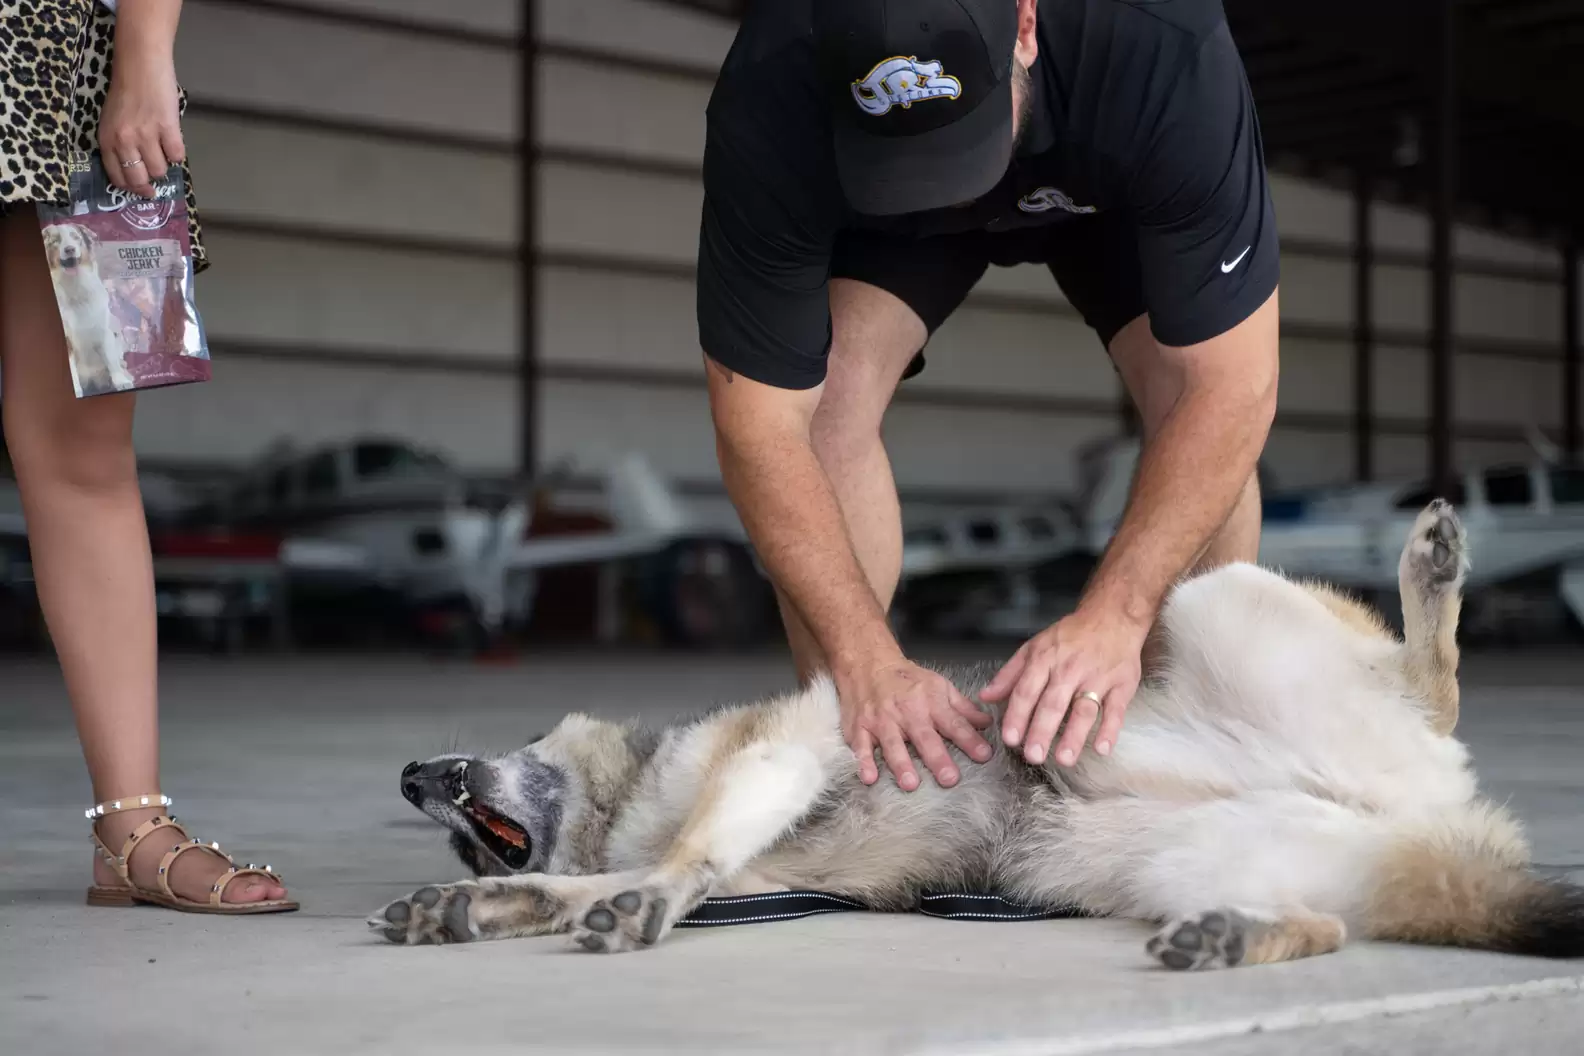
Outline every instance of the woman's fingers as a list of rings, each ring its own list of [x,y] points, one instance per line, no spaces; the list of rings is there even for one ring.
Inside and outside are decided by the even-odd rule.
[[[163,155],[171,165],[178,165],[186,161],[186,154],[184,141],[179,125],[168,127],[162,130],[159,136],[159,142]]]
[[[142,164],[131,166],[126,170],[129,177],[130,187],[133,193],[145,198],[153,198],[155,194],[153,181],[163,178],[169,169],[169,163],[164,153],[157,135],[151,134],[144,137],[138,144],[137,155]]]

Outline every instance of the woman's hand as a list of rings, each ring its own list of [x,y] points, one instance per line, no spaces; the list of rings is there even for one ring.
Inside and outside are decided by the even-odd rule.
[[[180,128],[178,89],[174,64],[174,40],[180,4],[171,0],[120,0],[118,11],[111,82],[101,114],[99,140],[108,179],[114,185],[147,199],[155,196],[153,181],[163,178],[171,165],[185,160],[185,148]]]

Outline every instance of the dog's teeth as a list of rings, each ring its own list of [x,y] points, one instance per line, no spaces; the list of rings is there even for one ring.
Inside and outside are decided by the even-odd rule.
[[[454,804],[459,807],[463,806],[470,798],[470,792],[465,789],[454,799]]]

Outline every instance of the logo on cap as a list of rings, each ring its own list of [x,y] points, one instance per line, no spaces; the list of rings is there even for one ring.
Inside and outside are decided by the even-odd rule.
[[[944,74],[941,61],[920,61],[914,56],[897,56],[881,61],[863,78],[852,83],[852,95],[861,109],[872,116],[882,116],[899,104],[906,110],[917,101],[942,98],[956,99],[963,89],[959,80]]]

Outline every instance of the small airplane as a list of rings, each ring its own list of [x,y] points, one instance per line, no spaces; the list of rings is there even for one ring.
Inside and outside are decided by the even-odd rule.
[[[1455,505],[1470,537],[1473,559],[1468,581],[1469,595],[1527,586],[1553,595],[1584,625],[1584,466],[1574,464],[1536,433],[1530,434],[1536,457],[1526,462],[1474,467],[1459,473],[1447,494],[1438,495],[1426,479],[1348,485],[1285,493],[1266,484],[1259,560],[1290,574],[1391,597],[1396,591],[1401,538],[1426,502],[1439,496]],[[1082,504],[1089,547],[1099,554],[1121,518],[1138,453],[1137,443],[1109,442],[1086,452],[1089,487]]]
[[[1052,595],[1062,595],[1064,583],[1053,583],[1050,572],[1081,547],[1082,537],[1074,512],[1059,501],[972,508],[912,526],[904,530],[901,574],[894,614],[908,629],[938,635],[1018,636],[1030,634],[1051,622]]]
[[[1473,558],[1468,580],[1468,593],[1530,581],[1555,580],[1555,589],[1566,608],[1584,625],[1584,467],[1538,457],[1527,463],[1497,464],[1460,473],[1445,496],[1458,510],[1470,539]],[[1390,541],[1401,538],[1425,503],[1438,496],[1424,480],[1338,489],[1288,497],[1269,511],[1262,530],[1260,561],[1292,574],[1315,577],[1356,589],[1387,592],[1396,589],[1398,550]]]

